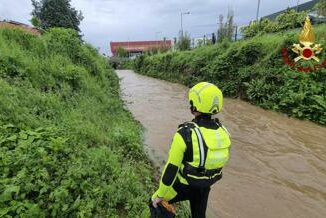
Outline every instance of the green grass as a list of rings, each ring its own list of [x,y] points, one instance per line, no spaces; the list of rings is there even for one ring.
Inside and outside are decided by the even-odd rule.
[[[285,64],[281,52],[281,48],[287,48],[289,55],[293,58],[297,56],[291,51],[292,44],[299,43],[299,30],[295,30],[274,34],[269,34],[253,37],[255,38],[229,43],[225,42],[212,46],[207,46],[184,52],[172,52],[150,56],[148,55],[141,56],[134,61],[134,69],[139,73],[150,76],[184,84],[190,87],[200,81],[207,81],[217,84],[223,91],[225,96],[234,97],[238,97],[261,107],[281,112],[293,117],[312,121],[322,125],[326,125],[326,69],[324,68],[312,73],[303,73],[295,71]],[[316,42],[321,44],[324,50],[318,57],[322,60],[326,60],[326,25],[319,25],[315,27],[316,37]],[[305,63],[306,66],[313,66],[314,62],[310,61]]]
[[[81,42],[73,31],[58,29],[52,29],[40,37],[31,35],[18,30],[0,29],[0,173],[0,217],[138,217],[147,206],[147,202],[153,190],[152,168],[142,149],[141,127],[134,121],[130,113],[125,110],[119,95],[118,79],[103,57],[92,47]]]

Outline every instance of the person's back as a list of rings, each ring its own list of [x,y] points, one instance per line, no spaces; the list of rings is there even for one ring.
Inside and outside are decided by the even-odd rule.
[[[187,122],[179,126],[179,128],[173,139],[167,163],[164,170],[159,189],[152,195],[153,206],[156,207],[163,199],[171,203],[187,200],[190,201],[192,217],[205,217],[205,215],[210,186],[222,178],[222,169],[229,159],[229,150],[231,143],[228,131],[217,119],[212,119],[211,115],[215,114],[221,111],[223,104],[223,97],[222,93],[215,85],[208,83],[199,83],[189,91],[189,101],[191,105],[191,112],[196,118],[190,122]]]

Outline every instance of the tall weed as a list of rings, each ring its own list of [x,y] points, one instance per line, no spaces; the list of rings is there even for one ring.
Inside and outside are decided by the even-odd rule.
[[[61,29],[52,29],[40,37],[31,35],[19,30],[0,29],[0,185],[0,217],[131,217],[138,217],[147,208],[148,194],[153,191],[152,168],[142,149],[141,129],[124,108],[119,95],[118,79],[103,57],[101,57],[95,49],[79,40],[74,31]]]

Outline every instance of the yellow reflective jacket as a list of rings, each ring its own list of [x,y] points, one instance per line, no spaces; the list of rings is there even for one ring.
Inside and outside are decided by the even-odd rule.
[[[210,119],[210,117],[201,116],[196,118],[192,122],[188,122],[180,125],[178,130],[173,139],[169,153],[169,157],[164,169],[158,190],[154,194],[151,198],[161,197],[168,201],[175,197],[177,194],[172,187],[177,178],[184,184],[194,186],[203,187],[212,185],[222,177],[222,167],[228,162],[230,154],[230,147],[231,143],[230,139],[230,135],[226,128],[217,120]]]

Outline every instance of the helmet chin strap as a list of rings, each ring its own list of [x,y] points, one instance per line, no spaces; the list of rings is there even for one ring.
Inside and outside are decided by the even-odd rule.
[[[192,101],[188,102],[190,103],[190,107],[191,113],[197,112],[197,111],[196,107],[193,106],[193,102]]]

